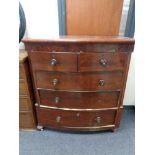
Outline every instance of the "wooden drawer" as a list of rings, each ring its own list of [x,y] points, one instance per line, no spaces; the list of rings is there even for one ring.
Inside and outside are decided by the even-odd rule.
[[[26,111],[31,110],[31,103],[28,97],[21,97],[20,95],[19,102],[19,110],[22,111]]]
[[[95,109],[108,108],[117,107],[119,95],[120,92],[66,92],[54,91],[44,90],[40,90],[39,93],[41,105],[49,106],[53,107],[64,108],[83,109]]]
[[[59,52],[61,53],[49,52],[32,52],[31,51],[30,56],[32,63],[33,61],[32,66],[34,70],[38,70],[55,71],[65,71],[76,72],[77,70],[77,54],[75,53]]]
[[[19,94],[22,95],[27,95],[27,90],[25,81],[22,79],[20,79],[19,82]]]
[[[37,108],[38,123],[44,126],[55,127],[84,127],[103,126],[115,124],[114,123],[115,118],[114,120],[116,114],[116,110],[100,111],[69,111],[45,109],[41,108]]]
[[[128,53],[122,52],[123,53],[113,52],[109,52],[107,53],[82,53],[80,54],[79,71],[83,72],[86,71],[113,71],[118,70],[123,71],[127,61],[128,55]]]
[[[58,73],[42,72],[38,72],[36,73],[37,87],[40,88],[48,89],[63,90],[73,90],[77,91],[81,90],[86,91],[105,90],[117,90],[121,88],[122,76],[122,72],[117,72],[109,73],[111,72],[101,73],[81,73],[83,74],[77,73],[69,73],[71,74],[63,73]]]
[[[19,118],[19,128],[22,129],[22,128],[26,129],[30,129],[35,128],[33,117],[33,116],[32,112],[20,112],[19,115],[20,115]]]

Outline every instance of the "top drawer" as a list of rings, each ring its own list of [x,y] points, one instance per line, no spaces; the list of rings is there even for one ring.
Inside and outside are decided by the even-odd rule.
[[[118,52],[112,53],[106,52],[108,53],[81,53],[80,56],[79,70],[82,72],[89,71],[112,71],[116,70],[123,71],[125,67],[127,61],[128,55],[128,53],[122,52],[118,53]]]
[[[77,70],[77,55],[76,53],[58,52],[60,53],[52,52],[30,52],[30,57],[32,64],[33,69],[36,70],[54,71],[65,71],[76,72]]]

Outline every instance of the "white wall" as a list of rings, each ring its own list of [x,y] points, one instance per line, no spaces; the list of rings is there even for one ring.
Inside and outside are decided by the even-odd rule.
[[[59,35],[59,31],[58,14],[58,9],[57,0],[20,0],[21,3],[25,13],[26,19],[26,35],[24,36],[31,38],[51,38],[51,37]],[[22,42],[20,45],[20,48],[23,48]]]
[[[135,55],[133,52],[132,55],[129,69],[127,82],[126,86],[125,97],[124,95],[124,100],[123,104],[126,105],[135,105]]]
[[[27,25],[26,34],[25,36],[31,38],[51,38],[51,37],[59,35],[59,31],[58,14],[58,9],[57,0],[20,0],[21,3],[23,7],[25,13]],[[134,90],[135,84],[134,80],[135,76],[134,65],[134,55],[133,53],[131,60],[129,72],[128,77],[125,94],[124,99],[124,105],[134,105],[135,103],[135,88]],[[23,46],[21,43],[20,48],[23,48]]]

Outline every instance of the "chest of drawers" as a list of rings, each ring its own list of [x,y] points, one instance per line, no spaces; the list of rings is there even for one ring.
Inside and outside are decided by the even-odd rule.
[[[35,104],[38,122],[38,129],[45,127],[68,130],[81,131],[113,130],[119,127],[123,105],[122,106],[127,77],[131,54],[134,48],[134,40],[129,38],[113,37],[93,37],[83,36],[79,37],[67,36],[64,36],[50,40],[28,39],[23,40],[26,49],[28,53],[33,78],[33,82],[35,89],[35,93],[37,101]]]

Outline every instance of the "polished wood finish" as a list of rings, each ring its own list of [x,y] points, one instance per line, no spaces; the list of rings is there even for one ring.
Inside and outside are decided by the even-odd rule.
[[[22,41],[25,43],[29,43],[28,47],[25,48],[31,47],[33,49],[30,45],[34,43],[35,45],[37,44],[37,47],[41,47],[38,44],[39,42],[41,46],[42,45],[47,45],[45,46],[50,45],[47,43],[53,43],[52,45],[53,47],[54,43],[59,43],[59,44],[61,43],[63,44],[68,43],[66,44],[73,43],[77,44],[82,43],[86,43],[84,44],[89,43],[89,44],[96,43],[94,44],[99,43],[106,44],[104,43],[113,44],[111,45],[118,43],[122,44],[126,43],[126,45],[125,46],[129,44],[131,44],[131,46],[133,46],[134,40],[133,38],[124,37],[116,36],[88,36],[90,35],[76,36],[72,35],[66,36],[67,35],[63,36],[56,36],[52,38],[48,39],[38,39],[24,38]],[[69,47],[68,50],[70,50]],[[48,46],[47,49],[49,48]]]
[[[64,73],[52,72],[54,73],[47,72],[43,72],[39,71],[37,72],[36,73],[36,79],[37,87],[40,88],[48,89],[65,90],[69,90],[76,91],[74,90],[81,91],[87,91],[106,90],[120,90],[121,88],[121,86],[123,74],[122,72],[115,72],[111,73],[107,72],[103,73]],[[99,82],[103,80],[103,85]],[[55,84],[54,81],[54,80],[57,80]]]
[[[119,53],[114,52],[108,53],[110,52],[106,52],[104,53],[84,53],[80,54],[79,67],[80,72],[91,71],[123,71],[128,57],[128,54],[123,52],[119,52]]]
[[[82,51],[87,52],[126,52],[132,52],[134,47],[134,39],[130,38],[122,37],[108,37],[90,36],[81,36],[83,37],[77,36],[59,36],[61,37],[56,37],[52,39],[23,39],[23,42],[25,42],[25,47],[27,51],[39,51],[46,52],[44,51],[52,52],[50,51],[63,52],[78,52]]]
[[[32,66],[34,70],[39,70],[56,71],[69,71],[76,72],[77,70],[77,54],[73,53],[63,52],[65,53],[47,52],[34,52],[30,53],[31,57],[31,61],[33,61],[33,62]]]
[[[40,90],[39,93],[41,105],[50,106],[52,107],[63,108],[88,109],[93,109],[110,108],[117,107],[119,95],[120,93],[119,91],[109,92],[103,92],[105,91],[97,92],[74,92],[56,91],[44,90]]]
[[[90,37],[86,36],[80,37],[70,36],[66,37],[61,37],[49,40],[27,39],[23,40],[27,51],[30,62],[30,65],[33,77],[33,82],[36,99],[36,106],[39,129],[42,126],[58,129],[68,130],[83,131],[114,130],[119,127],[123,105],[123,98],[127,76],[131,53],[134,47],[134,39],[115,37]],[[50,65],[53,54],[61,64],[57,63],[54,67]],[[55,60],[51,63],[55,65]]]
[[[60,126],[65,128],[66,127],[89,127],[91,128],[93,126],[103,126],[107,125],[114,124],[115,117],[116,113],[116,110],[102,111],[81,111],[65,111],[59,110],[43,109],[42,108],[37,111],[38,113],[38,119],[40,120],[40,124],[41,124],[44,126],[49,126],[58,127]]]
[[[109,0],[66,0],[66,27],[67,35],[89,35],[114,36],[119,34],[121,16],[122,12],[123,0],[114,0],[109,2]]]
[[[36,121],[34,109],[33,105],[34,103],[34,98],[32,84],[30,77],[28,62],[28,57],[26,52],[20,52],[19,57],[19,128],[22,129],[35,129],[36,127]]]

